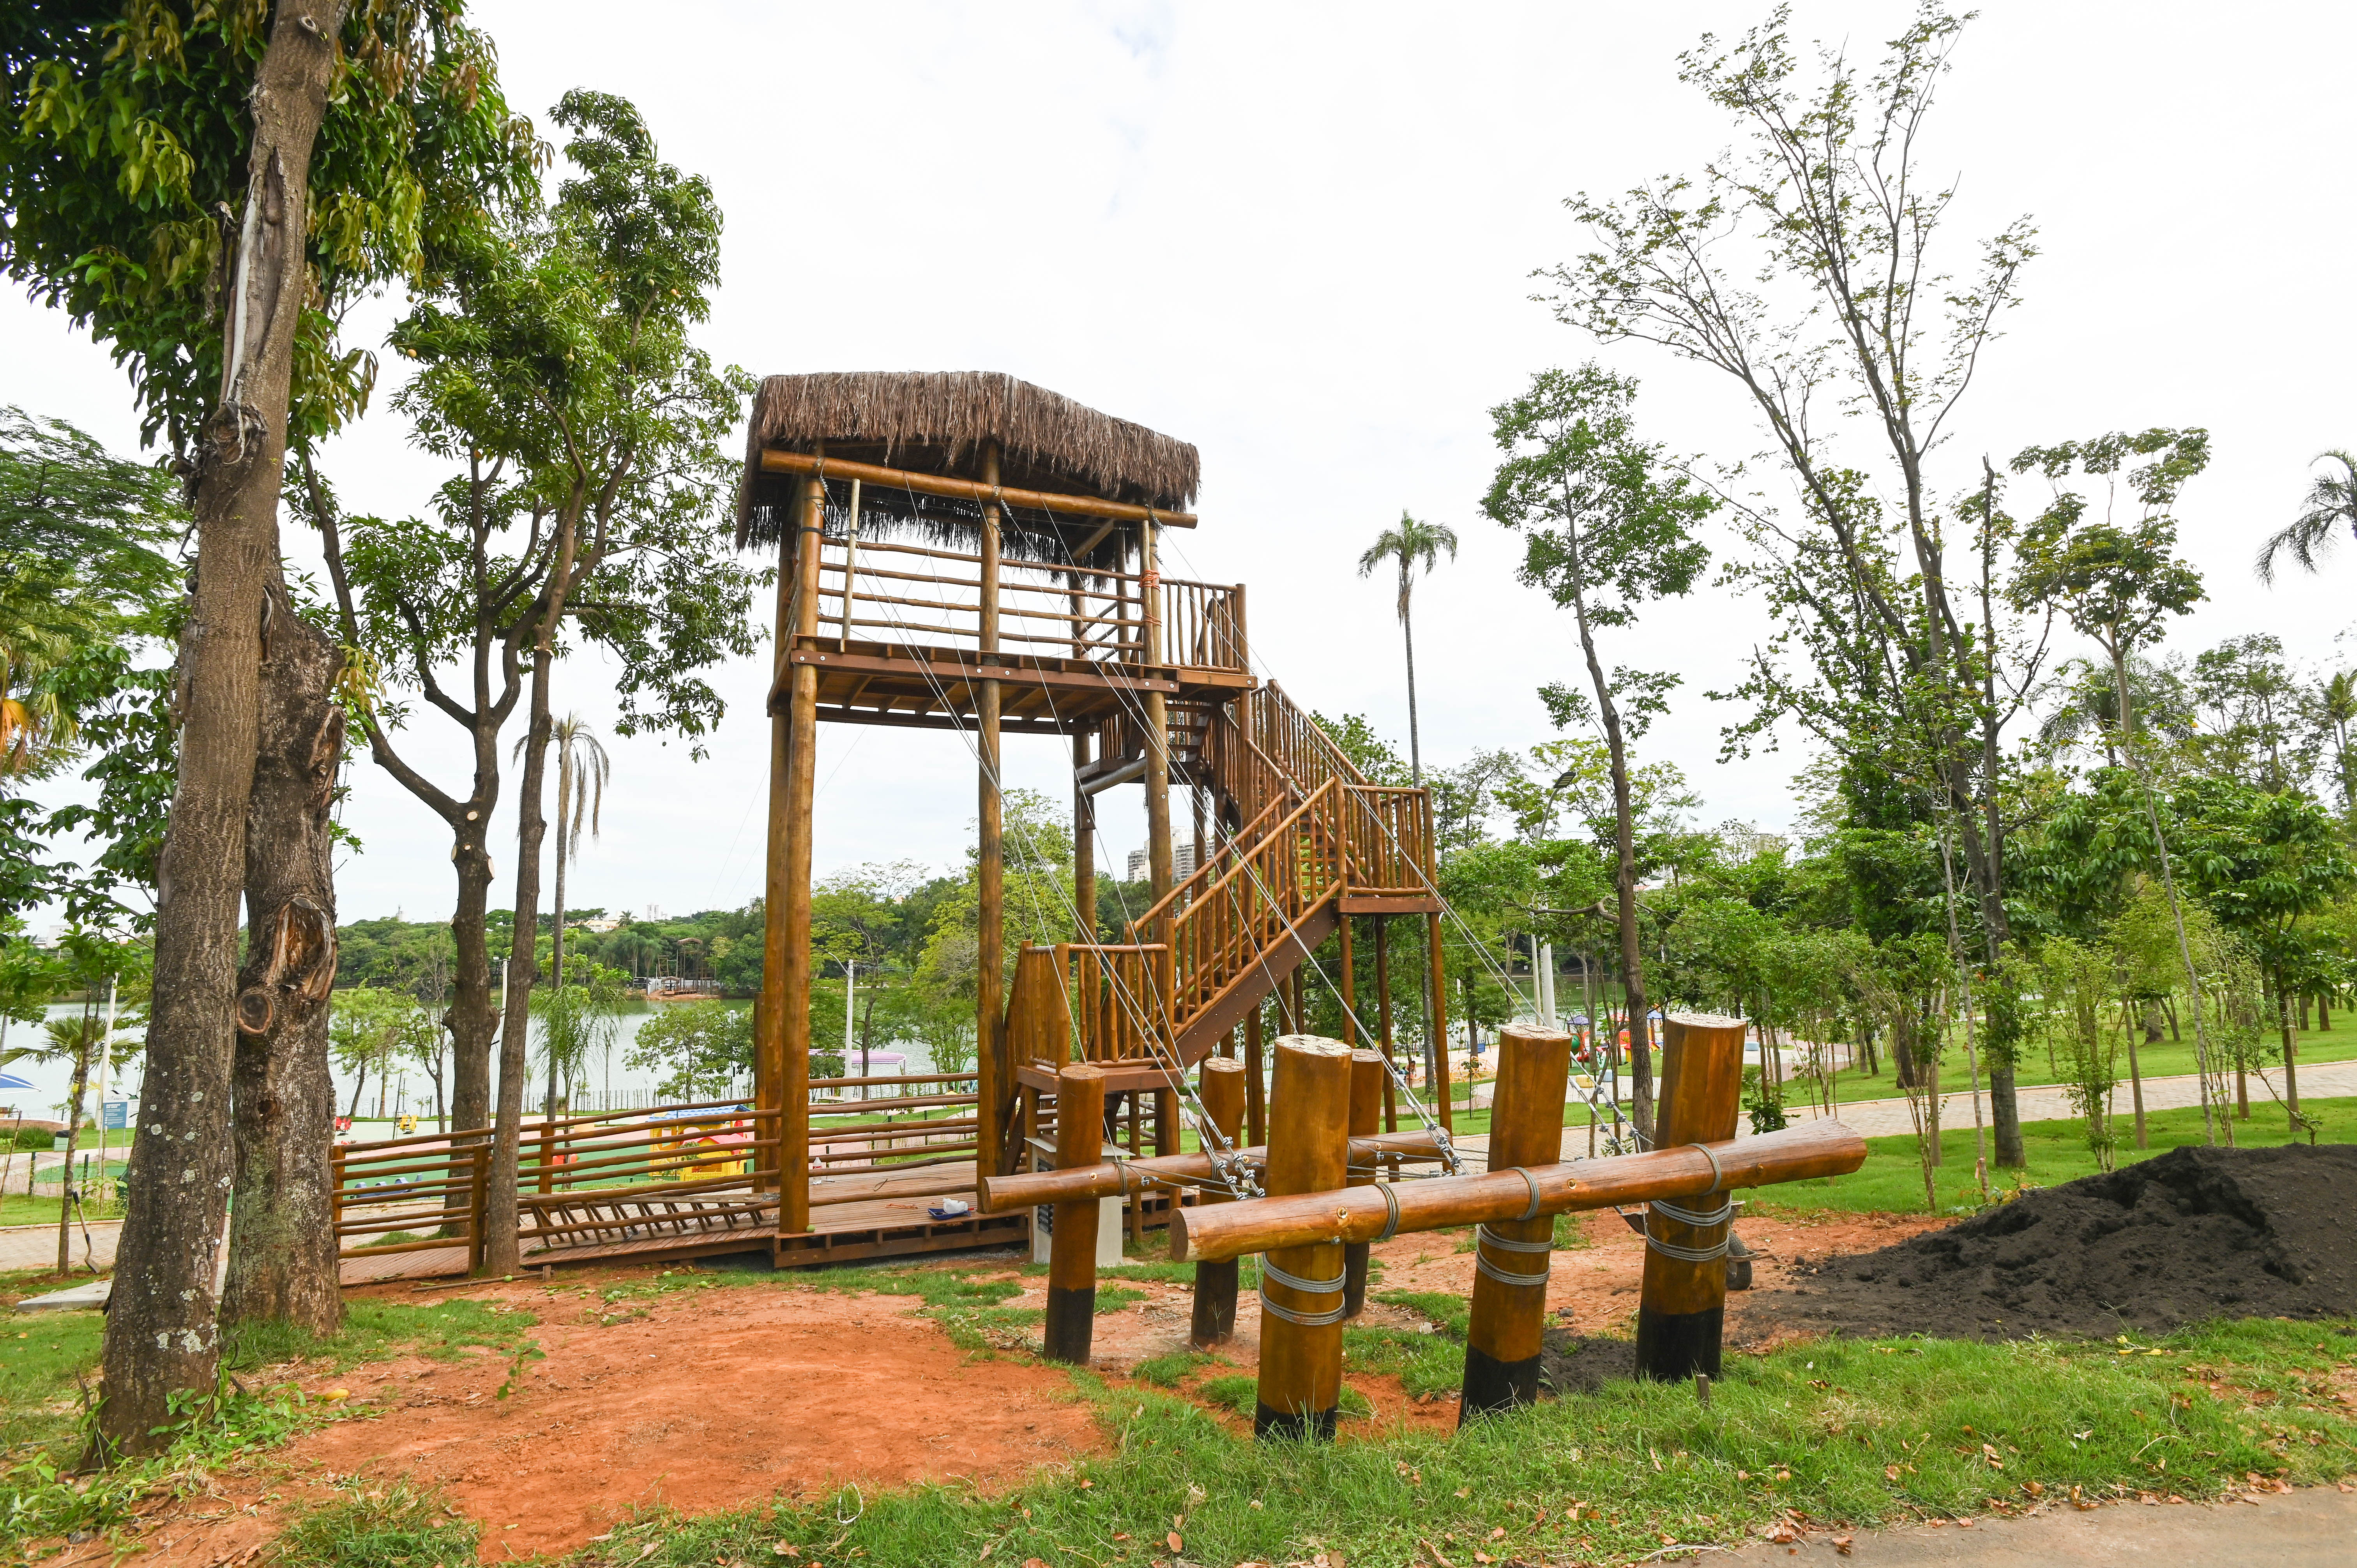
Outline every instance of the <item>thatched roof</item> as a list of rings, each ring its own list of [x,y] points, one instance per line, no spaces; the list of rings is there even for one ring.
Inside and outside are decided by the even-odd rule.
[[[823,445],[827,457],[978,480],[983,445],[995,440],[1000,448],[999,483],[1011,489],[1092,497],[1174,510],[1192,505],[1200,465],[1195,447],[1009,376],[992,372],[828,372],[767,377],[755,397],[737,508],[739,546],[776,544],[797,479],[759,470],[764,447],[812,453]],[[975,503],[876,489],[864,492],[862,530],[904,528],[945,540],[971,534],[980,524]],[[1083,520],[1019,511],[1004,544],[1011,554],[1053,559],[1059,553],[1058,534],[1071,532]],[[848,486],[830,480],[829,532],[838,529]]]

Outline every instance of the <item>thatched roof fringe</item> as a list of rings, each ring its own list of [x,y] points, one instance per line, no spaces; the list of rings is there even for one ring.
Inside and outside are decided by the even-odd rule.
[[[1200,462],[1195,447],[1009,376],[989,372],[830,372],[766,378],[756,395],[748,433],[747,467],[738,498],[738,543],[774,543],[780,523],[771,514],[789,490],[759,470],[763,447],[811,451],[823,442],[830,455],[922,471],[977,478],[982,444],[996,440],[1001,450],[1000,482],[1015,488],[1100,497],[1178,511],[1191,506],[1199,482]],[[954,530],[963,518],[979,521],[978,509],[949,502],[922,504],[924,524]]]

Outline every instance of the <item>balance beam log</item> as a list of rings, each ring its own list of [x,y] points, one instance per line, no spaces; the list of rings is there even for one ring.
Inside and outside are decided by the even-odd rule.
[[[1386,1078],[1384,1059],[1379,1051],[1361,1049],[1352,1051],[1349,1133],[1352,1133],[1352,1156],[1346,1179],[1351,1185],[1375,1179],[1386,1174],[1372,1157],[1359,1157],[1360,1140],[1376,1135],[1381,1130],[1383,1088]],[[1362,1314],[1368,1280],[1371,1243],[1354,1240],[1344,1244],[1345,1283],[1343,1304],[1346,1322]]]
[[[1334,1436],[1340,1387],[1342,1262],[1340,1241],[1317,1238],[1267,1249],[1262,1262],[1261,1347],[1254,1437],[1329,1440]],[[1265,1185],[1273,1195],[1300,1195],[1311,1203],[1329,1198],[1347,1178],[1351,1050],[1338,1042],[1308,1036],[1286,1036],[1275,1042],[1269,1152]],[[1250,1208],[1250,1204],[1213,1205],[1218,1209]]]
[[[1399,1216],[1394,1225],[1383,1188],[1376,1186],[1178,1210],[1170,1227],[1173,1261],[1218,1260],[1320,1241],[1341,1242],[1519,1219],[1529,1208],[1530,1187],[1519,1173],[1500,1173],[1405,1181],[1390,1187]],[[1644,1153],[1528,1168],[1539,1185],[1541,1215],[1589,1210],[1846,1174],[1858,1170],[1866,1156],[1865,1140],[1836,1121],[1818,1120],[1744,1141],[1657,1149]]]
[[[1189,1344],[1202,1350],[1231,1339],[1234,1334],[1239,1265],[1235,1260],[1198,1263],[1194,1278]],[[1202,1061],[1199,1081],[1199,1096],[1213,1127],[1232,1149],[1240,1142],[1245,1115],[1244,1068],[1238,1060],[1215,1057]],[[1199,1203],[1213,1204],[1231,1200],[1228,1194],[1208,1187],[1200,1195]]]
[[[978,1208],[985,1212],[1006,1212],[1090,1197],[1139,1195],[1150,1187],[1194,1184],[1214,1179],[1217,1174],[1210,1155],[1197,1154],[1103,1162],[1091,1168],[983,1176],[977,1182]],[[1418,1130],[1351,1140],[1349,1158],[1361,1161],[1389,1157],[1411,1161],[1433,1161],[1442,1157],[1437,1142],[1426,1132]],[[1265,1165],[1268,1150],[1252,1145],[1237,1152],[1255,1168]]]
[[[1085,1367],[1090,1358],[1095,1306],[1095,1259],[1100,1221],[1097,1198],[1056,1203],[1053,1213],[1043,1352],[1050,1359]],[[1083,1063],[1066,1065],[1060,1070],[1056,1105],[1059,1165],[1069,1169],[1094,1165],[1103,1157],[1104,1088],[1102,1069]]]
[[[1555,1218],[1538,1211],[1536,1185],[1525,1182],[1527,1217],[1485,1222],[1477,1231],[1477,1274],[1473,1281],[1459,1425],[1489,1413],[1533,1403],[1537,1394]],[[1508,1025],[1500,1031],[1489,1153],[1491,1174],[1560,1164],[1565,1096],[1574,1036],[1534,1026]]]
[[[1726,1249],[1732,1211],[1724,1191],[1712,1187],[1700,1194],[1700,1202],[1657,1197],[1650,1204],[1636,1337],[1637,1371],[1643,1379],[1676,1382],[1720,1375],[1726,1280]],[[1655,1138],[1657,1147],[1733,1139],[1740,1107],[1746,1023],[1739,1019],[1695,1015],[1671,1015],[1664,1019],[1661,1043],[1663,1075]]]

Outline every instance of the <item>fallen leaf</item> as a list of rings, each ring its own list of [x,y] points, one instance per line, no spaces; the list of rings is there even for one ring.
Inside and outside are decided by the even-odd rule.
[[[2044,1488],[2041,1483],[2033,1480],[2024,1483],[2023,1489],[2034,1498],[2042,1496]]]
[[[1885,1466],[1885,1474],[1888,1482],[1895,1484],[1899,1481],[1901,1473],[1900,1468],[1896,1463]]]
[[[1496,1527],[1491,1531],[1489,1539],[1492,1541],[1502,1539],[1507,1533],[1503,1527]]]
[[[781,1541],[773,1544],[771,1548],[773,1554],[789,1557],[796,1557],[800,1555],[798,1549],[791,1543]],[[986,1558],[990,1554],[991,1545],[985,1545],[981,1555]]]
[[[1182,1549],[1182,1539],[1177,1530],[1173,1530],[1166,1533],[1166,1542],[1169,1549],[1174,1554],[1179,1552]]]
[[[320,1397],[325,1401],[331,1402],[348,1398],[350,1391],[342,1387],[336,1387],[323,1391]]]
[[[1851,1554],[1853,1541],[1851,1536],[1846,1534],[1833,1539],[1832,1543],[1838,1555],[1846,1556]]]
[[[643,1546],[639,1555],[639,1561],[643,1561],[656,1552],[659,1546],[658,1542],[650,1541]]]

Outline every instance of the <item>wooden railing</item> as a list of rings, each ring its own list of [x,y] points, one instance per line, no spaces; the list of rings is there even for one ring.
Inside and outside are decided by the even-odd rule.
[[[982,560],[980,555],[892,541],[822,541],[817,631],[830,644],[841,647],[865,641],[913,641],[934,647],[979,649],[982,631]],[[1007,558],[999,563],[996,639],[1003,651],[1137,666],[1146,662],[1146,579],[1138,574]],[[1157,586],[1164,663],[1240,671],[1247,667],[1243,587],[1161,578]]]
[[[488,1144],[453,1144],[449,1137],[431,1134],[335,1147],[331,1153],[331,1212],[339,1257],[353,1257],[466,1248],[469,1270],[480,1267],[483,1252],[482,1218],[490,1151]]]

